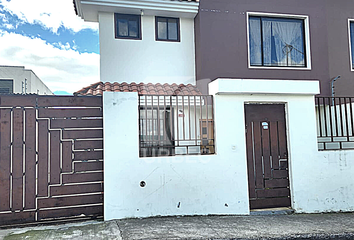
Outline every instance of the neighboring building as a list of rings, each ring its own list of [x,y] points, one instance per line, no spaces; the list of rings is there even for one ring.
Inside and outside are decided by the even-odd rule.
[[[27,69],[23,66],[0,66],[0,94],[10,94],[14,93],[21,94],[31,94],[48,95],[52,95],[52,92],[32,70]]]

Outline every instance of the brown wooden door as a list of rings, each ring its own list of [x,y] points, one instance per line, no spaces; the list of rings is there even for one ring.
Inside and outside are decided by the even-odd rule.
[[[248,173],[250,208],[255,209],[281,207],[287,207],[291,206],[288,171],[288,159],[285,114],[285,104],[249,104],[245,106],[246,134]]]

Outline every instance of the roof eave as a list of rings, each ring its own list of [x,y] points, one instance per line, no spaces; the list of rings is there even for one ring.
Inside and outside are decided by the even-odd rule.
[[[139,14],[143,11],[145,15],[157,15],[163,13],[166,15],[166,13],[172,16],[177,16],[189,18],[194,18],[198,12],[199,6],[199,2],[189,1],[177,1],[155,0],[107,0],[103,1],[97,0],[74,0],[74,6],[76,7],[77,15],[84,19],[85,21],[89,21],[98,22],[98,12],[118,12],[134,14]]]

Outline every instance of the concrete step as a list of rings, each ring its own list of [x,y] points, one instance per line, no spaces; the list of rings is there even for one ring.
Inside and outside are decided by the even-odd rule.
[[[250,215],[282,215],[286,215],[293,214],[294,212],[294,210],[290,208],[284,207],[280,208],[276,208],[258,209],[253,209],[250,211]]]

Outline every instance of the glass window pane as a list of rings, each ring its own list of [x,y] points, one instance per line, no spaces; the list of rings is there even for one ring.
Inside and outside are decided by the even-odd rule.
[[[352,22],[350,23],[350,27],[351,43],[351,49],[352,63],[352,67],[354,70],[354,22]]]
[[[138,37],[138,22],[134,20],[130,20],[129,23],[129,36],[132,37]]]
[[[249,17],[249,36],[250,64],[253,66],[275,66],[306,67],[306,61],[304,39],[304,20],[300,19],[263,17]]]
[[[303,31],[303,20],[297,19],[266,18],[262,18],[263,47],[263,60],[265,66],[298,66],[305,67],[305,51]]]
[[[178,40],[178,30],[177,19],[169,19],[168,22],[168,39],[171,40]]]
[[[261,38],[261,25],[260,18],[256,18],[252,17],[249,20],[249,34],[250,54],[250,64],[253,65],[261,66],[262,64],[262,50],[261,45],[262,47]]]
[[[122,37],[128,36],[128,21],[125,19],[119,19],[118,22],[118,35],[120,36],[124,36]]]
[[[160,21],[159,19],[158,24],[158,39],[168,40],[167,39],[167,25],[166,21]]]

